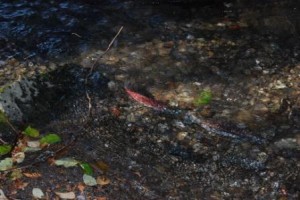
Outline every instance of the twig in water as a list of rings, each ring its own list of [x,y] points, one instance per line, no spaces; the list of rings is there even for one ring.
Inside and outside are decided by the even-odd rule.
[[[72,33],[72,35],[74,35],[80,38],[82,38],[82,36],[80,36],[80,35],[76,33]]]
[[[85,84],[87,89],[88,77],[93,73],[94,67],[101,57],[102,57],[108,52],[115,41],[117,37],[118,37],[121,32],[123,28],[123,27],[122,25],[117,33],[113,38],[106,49],[103,53],[99,55],[91,67],[89,72],[85,78]],[[86,88],[86,97],[88,101],[88,119],[91,115],[91,111],[92,107],[91,99],[92,100]]]
[[[114,37],[109,44],[107,48],[103,53],[99,55],[93,64],[88,75],[88,76],[92,74],[94,67],[101,57],[103,57],[110,49],[112,45],[115,41],[117,37],[118,37],[121,32],[123,28],[123,26],[122,26]],[[86,80],[87,82],[87,79]]]

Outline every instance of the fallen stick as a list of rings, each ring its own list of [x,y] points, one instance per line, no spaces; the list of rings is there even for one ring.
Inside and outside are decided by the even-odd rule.
[[[118,37],[121,32],[123,28],[123,26],[121,26],[119,30],[115,36],[113,38],[104,52],[97,57],[97,58],[90,69],[90,70],[86,77],[85,78],[85,85],[87,86],[88,81],[88,77],[93,73],[94,67],[96,64],[100,59],[102,57],[108,52],[115,41],[117,37]],[[92,104],[91,102],[92,100],[87,90],[84,92],[86,93],[86,97],[88,101],[88,113],[87,118],[89,119],[91,115]]]

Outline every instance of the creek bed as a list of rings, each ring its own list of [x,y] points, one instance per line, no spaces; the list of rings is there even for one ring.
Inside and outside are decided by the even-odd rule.
[[[160,4],[137,3],[130,1],[123,3],[117,1],[94,5],[82,2],[43,3],[38,0],[31,4],[21,1],[17,3],[5,2],[1,8],[7,10],[2,16],[8,24],[7,30],[21,31],[18,36],[4,33],[0,35],[1,45],[5,45],[1,57],[1,83],[5,85],[2,95],[10,93],[0,99],[2,104],[7,97],[14,97],[14,90],[5,86],[27,79],[38,91],[25,103],[21,101],[7,101],[19,109],[20,113],[9,113],[10,109],[3,110],[10,116],[20,116],[15,118],[21,125],[30,124],[42,131],[59,133],[65,144],[74,136],[77,140],[64,156],[92,163],[101,161],[108,166],[108,171],[95,171],[98,176],[105,174],[111,182],[105,186],[86,187],[83,194],[76,188],[82,181],[82,172],[77,168],[63,168],[42,163],[25,171],[43,173],[40,179],[20,178],[30,184],[22,190],[15,188],[16,182],[2,177],[1,182],[3,193],[12,198],[31,198],[31,189],[37,187],[48,193],[50,199],[55,197],[54,191],[74,191],[78,197],[83,195],[88,198],[106,197],[110,199],[196,199],[204,198],[215,199],[233,198],[260,199],[286,198],[295,200],[299,195],[300,89],[299,38],[290,25],[295,23],[293,11],[285,18],[280,18],[282,13],[277,13],[274,4],[256,4],[243,13],[243,4],[225,4],[221,3],[201,5],[196,9],[190,4],[174,4],[167,2]],[[133,99],[126,93],[125,86],[150,98],[164,102],[168,110],[157,110],[146,107]],[[205,89],[212,93],[212,101],[203,106],[195,104],[195,100]],[[94,64],[96,59],[102,54],[121,24],[124,29],[110,50]],[[288,24],[281,28],[288,31],[288,37],[272,30],[278,26],[273,18],[282,20],[277,22]],[[280,6],[284,12],[294,7],[285,0]],[[260,16],[254,10],[263,10],[270,7],[270,15]],[[248,19],[264,17],[266,24],[258,24]],[[27,33],[22,27],[38,27],[39,32],[29,29]],[[29,95],[25,86],[20,87],[23,94]],[[10,18],[17,20],[20,24],[8,23]],[[89,114],[87,92],[92,107]],[[39,21],[50,20],[47,25]],[[23,10],[27,15],[18,15]],[[36,15],[44,16],[37,20]],[[35,39],[30,33],[37,34]],[[162,12],[171,6],[168,12]]]

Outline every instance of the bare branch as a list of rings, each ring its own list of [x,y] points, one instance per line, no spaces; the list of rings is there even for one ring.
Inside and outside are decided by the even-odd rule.
[[[123,26],[121,26],[119,30],[115,36],[113,38],[106,49],[103,53],[99,55],[91,67],[89,72],[85,78],[85,84],[87,89],[88,77],[93,73],[94,67],[100,59],[101,58],[108,52],[115,41],[117,37],[118,37],[121,32],[123,28]],[[86,92],[86,97],[88,101],[88,119],[91,115],[92,104],[91,102],[92,100],[86,88],[85,94]]]

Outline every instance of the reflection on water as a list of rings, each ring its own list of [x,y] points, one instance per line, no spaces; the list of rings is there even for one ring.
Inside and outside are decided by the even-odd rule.
[[[28,1],[24,0],[8,1],[3,0],[0,5],[0,34],[1,56],[2,59],[9,57],[24,58],[31,55],[35,55],[53,58],[57,58],[70,55],[78,54],[92,46],[102,46],[101,41],[111,34],[111,29],[115,26],[122,23],[125,19],[113,17],[111,13],[118,12],[118,9],[124,5],[115,1],[99,1],[94,5],[89,4],[84,1],[42,1],[42,0]]]
[[[167,16],[172,16],[173,19],[180,20],[186,17],[191,19],[191,8],[189,7],[183,9],[174,1],[160,1],[161,6],[159,6],[153,1],[121,1],[115,0],[95,1],[66,1],[18,0],[14,1],[2,0],[0,7],[0,35],[1,59],[14,57],[20,59],[36,57],[64,59],[68,56],[73,56],[88,52],[94,48],[102,49],[106,47],[109,39],[119,27],[123,25],[127,30],[126,36],[127,44],[133,42],[143,42],[150,39],[164,37],[172,39],[178,39],[178,36],[169,33],[165,34],[163,29],[168,28],[167,22]],[[210,13],[208,12],[202,17],[207,17],[213,15],[217,16],[223,13],[217,12]],[[142,36],[135,33],[148,30],[148,33]],[[199,13],[204,11],[193,10],[193,13]],[[171,9],[167,9],[170,5],[174,5]]]

